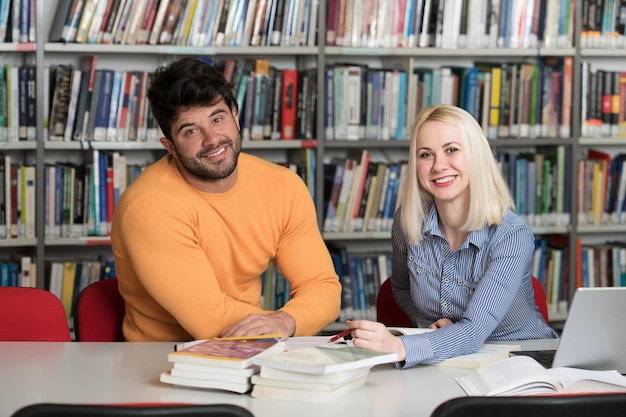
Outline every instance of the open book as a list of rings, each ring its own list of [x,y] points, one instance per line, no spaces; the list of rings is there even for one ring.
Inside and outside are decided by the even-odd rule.
[[[568,393],[626,392],[626,378],[614,370],[608,371],[593,371],[566,367],[546,369],[530,356],[514,356],[477,369],[466,376],[456,378],[457,382],[466,393],[471,396],[517,396]]]
[[[476,369],[494,362],[507,358],[511,351],[519,351],[522,347],[519,345],[499,344],[485,343],[479,350],[470,354],[456,356],[432,365],[437,366],[472,369]],[[397,336],[406,335],[422,334],[434,331],[434,329],[422,328],[398,327],[387,327],[388,331]]]
[[[265,354],[254,358],[254,364],[298,373],[325,374],[361,368],[370,368],[375,365],[385,363],[391,363],[397,361],[397,354],[380,352],[356,347],[350,344],[327,344],[286,351],[276,354]]]

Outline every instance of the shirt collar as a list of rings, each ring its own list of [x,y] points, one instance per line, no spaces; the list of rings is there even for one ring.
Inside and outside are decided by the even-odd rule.
[[[423,237],[426,238],[430,235],[438,236],[445,239],[445,238],[438,225],[438,213],[435,204],[432,204],[423,229]],[[478,230],[471,231],[468,236],[468,237],[461,247],[461,248],[465,248],[468,244],[472,244],[478,248],[482,247],[487,241],[489,234],[489,228],[492,226],[486,226]]]

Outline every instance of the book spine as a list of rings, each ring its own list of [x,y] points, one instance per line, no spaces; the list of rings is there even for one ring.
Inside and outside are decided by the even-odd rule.
[[[283,140],[288,140],[295,139],[295,131],[298,84],[298,70],[294,69],[283,69],[282,101],[281,118],[281,136]]]
[[[106,135],[108,126],[108,122],[110,110],[112,89],[114,73],[114,70],[102,70],[100,85],[101,84],[100,92],[97,96],[96,110],[94,114],[94,125],[92,137],[94,141],[102,141],[106,140]]]
[[[148,40],[149,45],[154,45],[158,43],[163,25],[165,20],[168,9],[169,4],[169,0],[160,0],[159,5],[154,21]]]

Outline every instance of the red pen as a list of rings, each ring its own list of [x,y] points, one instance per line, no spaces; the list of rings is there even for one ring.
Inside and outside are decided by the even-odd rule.
[[[343,338],[351,333],[353,329],[347,329],[334,336],[329,339],[328,343],[333,343]]]

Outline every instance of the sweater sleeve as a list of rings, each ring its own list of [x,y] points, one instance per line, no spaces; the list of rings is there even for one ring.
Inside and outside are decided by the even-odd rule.
[[[316,334],[340,315],[341,287],[328,250],[324,242],[317,224],[314,205],[309,193],[301,179],[297,178],[297,184],[293,184],[291,196],[285,203],[285,216],[288,220],[277,248],[276,262],[290,284],[291,299],[281,310],[291,315],[297,322],[296,336]]]

